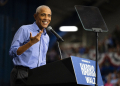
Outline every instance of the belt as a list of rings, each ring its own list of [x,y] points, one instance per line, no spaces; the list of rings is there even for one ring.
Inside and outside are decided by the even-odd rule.
[[[14,68],[19,69],[26,70],[27,71],[31,68],[19,65],[15,65],[17,66],[14,66]]]

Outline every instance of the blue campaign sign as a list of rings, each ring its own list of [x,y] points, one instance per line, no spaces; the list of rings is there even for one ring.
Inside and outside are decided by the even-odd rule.
[[[95,61],[87,59],[81,58],[79,57],[71,56],[72,63],[73,65],[76,78],[77,84],[89,85],[94,86],[95,86],[96,71],[95,70]],[[98,68],[97,81],[98,86],[104,86],[103,83],[101,75],[98,64],[97,66],[98,66],[97,70]]]

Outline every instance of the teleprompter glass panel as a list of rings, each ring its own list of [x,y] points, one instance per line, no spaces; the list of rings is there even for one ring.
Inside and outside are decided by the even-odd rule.
[[[77,12],[79,18],[81,22],[84,29],[88,31],[93,31],[93,29],[97,29],[95,30],[99,29],[97,30],[101,29],[101,32],[107,32],[108,30],[105,22],[104,21],[104,20],[98,8],[93,6],[89,6],[75,5],[75,8]]]

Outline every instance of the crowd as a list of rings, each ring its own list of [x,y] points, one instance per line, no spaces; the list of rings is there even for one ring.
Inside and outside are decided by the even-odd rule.
[[[103,76],[104,82],[105,83],[104,86],[120,86],[120,70],[114,70],[114,71],[107,74],[107,76]]]
[[[112,33],[107,36],[101,41],[98,42],[98,48],[99,54],[106,53],[112,53],[116,52],[119,56],[120,54],[120,29],[118,25],[117,25]],[[99,65],[100,67],[101,73],[104,83],[105,86],[120,86],[120,65],[119,67],[115,67],[110,64],[109,61],[105,61],[107,62],[101,65]],[[92,59],[96,56],[96,52],[95,45],[91,45],[90,47],[85,46],[81,46],[77,47],[78,48],[72,46],[68,47],[63,46],[59,47],[61,48],[62,55],[62,59],[67,58],[71,56],[75,56],[83,58]],[[58,47],[57,49],[57,45],[55,45],[53,49],[52,47],[52,49],[48,51],[47,58],[47,63],[53,62],[57,60],[60,60],[61,58],[59,54]],[[108,71],[106,71],[107,69],[105,68],[109,68]]]

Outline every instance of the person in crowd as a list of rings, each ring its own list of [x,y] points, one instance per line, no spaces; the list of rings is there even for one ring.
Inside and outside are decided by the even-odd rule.
[[[111,73],[109,73],[107,77],[107,81],[104,86],[113,86],[113,84],[111,82]]]
[[[110,84],[111,79],[110,78],[107,80],[107,84],[106,82],[104,86],[114,86],[111,82]]]

